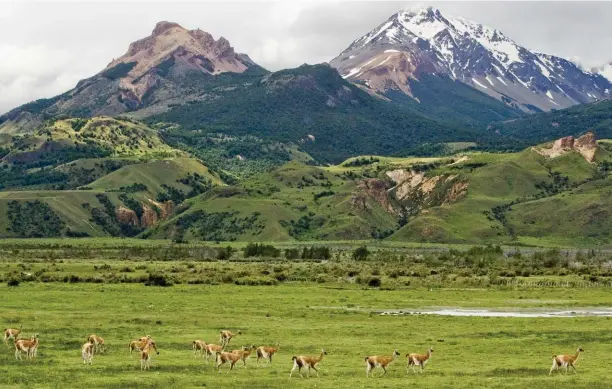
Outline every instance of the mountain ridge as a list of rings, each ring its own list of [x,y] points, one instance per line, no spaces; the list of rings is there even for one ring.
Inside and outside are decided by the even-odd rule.
[[[527,112],[545,111],[562,108],[611,96],[612,92],[612,83],[601,75],[585,71],[566,59],[529,50],[519,45],[498,30],[458,17],[446,17],[437,9],[430,7],[424,9],[398,12],[370,32],[355,40],[342,52],[329,62],[347,79],[361,83],[382,94],[394,89],[413,97],[410,84],[419,80],[422,73],[439,73],[469,85],[480,91]]]

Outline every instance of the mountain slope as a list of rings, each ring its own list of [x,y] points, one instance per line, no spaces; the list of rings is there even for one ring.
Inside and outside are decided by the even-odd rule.
[[[171,123],[180,127],[169,126],[162,134],[167,138],[179,135],[184,142],[198,142],[186,135],[196,132],[199,137],[207,133],[221,133],[234,136],[250,135],[275,141],[295,143],[320,162],[339,162],[351,156],[363,154],[384,154],[405,153],[425,143],[472,141],[477,137],[476,131],[457,126],[453,123],[429,119],[414,110],[399,107],[371,95],[340,77],[336,70],[325,64],[312,66],[306,65],[261,76],[252,76],[249,82],[242,81],[209,90],[209,99],[175,107],[167,112],[147,118],[148,123]]]
[[[240,73],[253,67],[258,68],[246,54],[236,54],[227,40],[222,37],[215,41],[211,35],[201,30],[187,30],[175,23],[159,22],[150,36],[131,44],[126,54],[114,60],[104,69],[93,77],[80,81],[75,88],[63,94],[50,99],[43,99],[21,106],[0,117],[0,132],[19,133],[29,132],[41,125],[45,119],[62,115],[77,117],[87,117],[104,115],[115,116],[125,112],[148,108],[154,111],[162,111],[172,104],[180,104],[197,97],[200,92],[197,79],[229,72]]]
[[[584,71],[571,62],[561,58],[531,51],[519,45],[499,31],[464,19],[442,15],[438,9],[429,8],[416,11],[401,11],[367,34],[357,39],[345,50],[330,62],[346,79],[362,83],[377,92],[386,95],[390,91],[399,91],[418,100],[419,96],[412,86],[426,74],[441,74],[468,85],[511,106],[530,112],[563,108],[612,96],[612,83],[600,75]]]

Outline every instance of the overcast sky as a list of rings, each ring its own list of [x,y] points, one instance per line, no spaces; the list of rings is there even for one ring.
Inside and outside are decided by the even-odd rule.
[[[527,48],[573,59],[589,67],[612,61],[612,2],[409,2],[286,1],[270,2],[179,2],[175,1],[69,2],[15,0],[0,0],[0,113],[32,100],[56,95],[72,88],[79,80],[100,72],[112,59],[123,55],[131,42],[149,35],[159,20],[175,21],[189,29],[201,28],[216,37],[225,36],[237,51],[249,54],[257,63],[270,70],[329,61],[347,47],[353,40],[370,31],[400,9],[417,6],[436,6],[444,14],[460,16],[494,27]]]

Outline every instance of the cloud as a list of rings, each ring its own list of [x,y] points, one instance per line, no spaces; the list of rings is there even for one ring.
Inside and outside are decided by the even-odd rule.
[[[249,54],[257,63],[271,70],[298,66],[304,63],[318,63],[331,60],[354,40],[382,23],[400,9],[431,5],[438,7],[444,13],[463,17],[494,27],[528,48],[565,57],[578,58],[585,67],[599,66],[612,60],[612,32],[612,2],[418,2],[400,1],[353,2],[343,1],[216,2],[187,1],[177,2],[124,1],[120,2],[55,2],[51,0],[36,2],[26,0],[8,2],[0,0],[0,113],[35,99],[53,96],[72,88],[78,80],[100,72],[112,59],[122,55],[130,43],[150,34],[156,22],[162,20],[175,21],[190,29],[201,28],[216,37],[225,36],[237,51]]]

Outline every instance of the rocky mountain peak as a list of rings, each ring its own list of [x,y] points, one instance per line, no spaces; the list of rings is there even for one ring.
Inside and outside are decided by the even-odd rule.
[[[357,39],[345,50],[330,62],[347,79],[368,86],[379,94],[388,95],[390,91],[402,91],[418,100],[418,96],[412,96],[410,83],[418,80],[423,72],[445,76],[468,85],[509,105],[529,112],[564,108],[577,104],[591,102],[612,96],[612,82],[599,74],[586,71],[565,59],[528,50],[496,29],[459,17],[444,15],[436,8],[429,7],[422,9],[404,10],[397,13],[367,34]],[[393,53],[403,53],[413,66],[393,66]]]
[[[152,33],[152,35],[160,35],[169,30],[175,28],[181,28],[179,29],[185,30],[184,28],[177,23],[165,21],[161,21],[156,24],[156,25]]]

